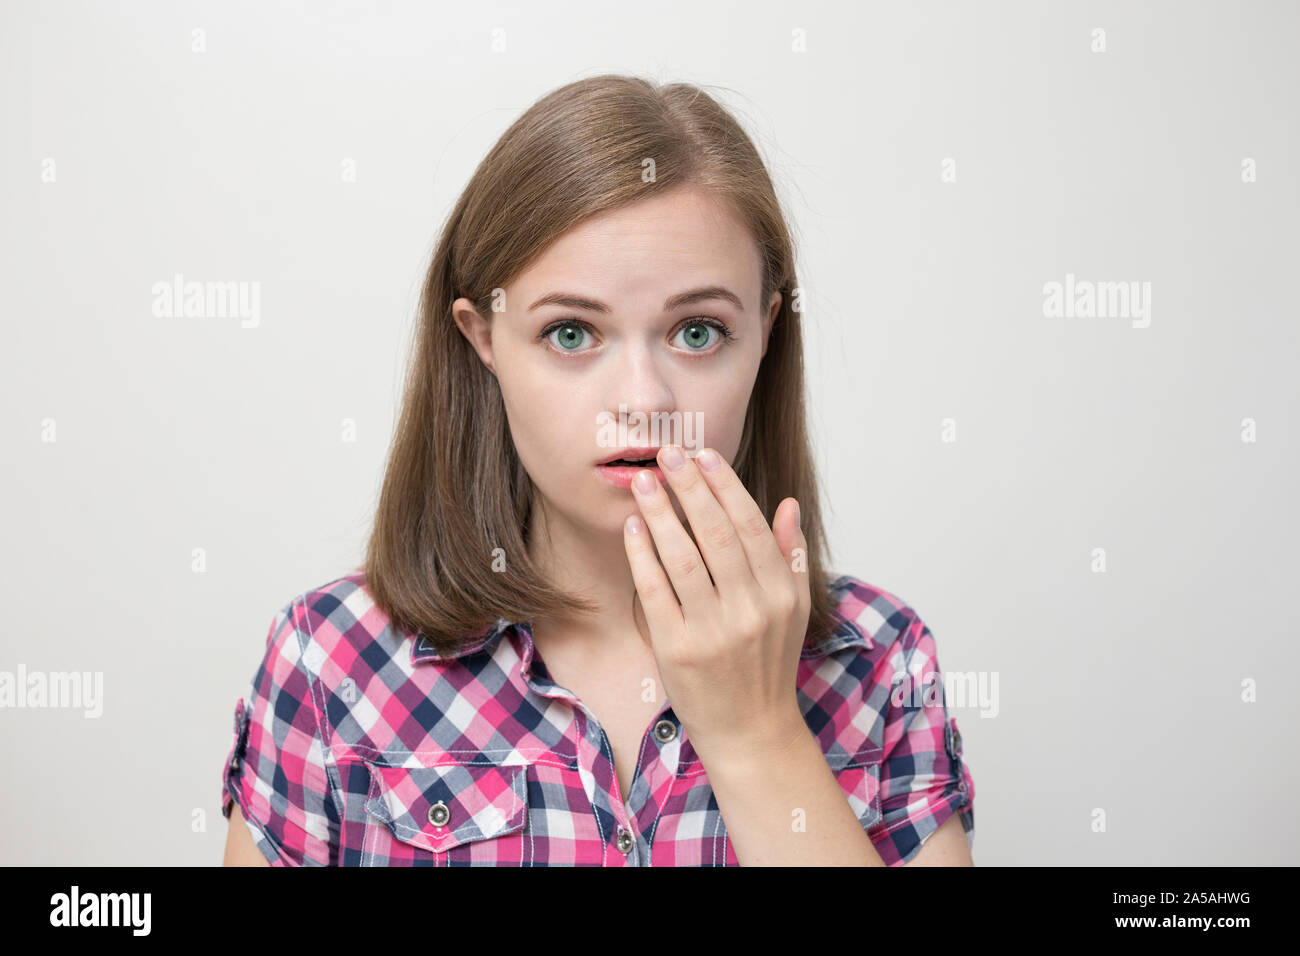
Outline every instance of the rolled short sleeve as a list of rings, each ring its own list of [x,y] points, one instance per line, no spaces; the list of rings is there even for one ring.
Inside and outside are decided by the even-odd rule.
[[[935,642],[927,626],[915,617],[900,637],[892,658],[894,664],[883,730],[884,751],[880,775],[882,820],[868,832],[887,865],[901,865],[911,861],[919,852],[925,840],[953,815],[958,813],[969,844],[974,845],[974,782],[962,756],[960,735],[955,719],[948,715],[942,672],[939,667]]]
[[[223,771],[222,813],[228,820],[236,802],[257,846],[272,866],[324,866],[337,864],[339,817],[327,769],[321,723],[312,692],[314,678],[303,659],[307,643],[297,623],[298,601],[277,612],[268,632],[265,654],[251,682],[247,696],[236,703],[233,740]]]

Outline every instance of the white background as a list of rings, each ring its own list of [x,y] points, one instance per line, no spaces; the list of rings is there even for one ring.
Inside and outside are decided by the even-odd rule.
[[[543,93],[580,77],[611,71],[701,83],[736,112],[768,159],[797,233],[812,407],[835,566],[910,601],[934,632],[943,670],[998,674],[998,716],[954,706],[976,788],[976,864],[1296,864],[1296,821],[1297,523],[1297,6],[1291,3],[693,3],[4,3],[0,8],[0,250],[5,346],[0,351],[4,608],[0,670],[103,672],[103,717],[56,709],[0,711],[3,863],[211,865],[223,855],[220,777],[237,699],[247,691],[276,608],[359,565],[391,434],[419,283],[436,234],[469,173],[507,125]],[[151,287],[179,272],[189,279],[260,282],[261,321],[154,317]],[[1070,273],[1085,280],[1150,282],[1152,321],[1044,317],[1043,286]],[[1257,442],[1242,442],[1242,419],[1256,420]],[[206,573],[192,572],[192,549],[206,550]],[[341,420],[355,420],[357,441],[341,441]],[[1243,159],[1255,160],[1258,181],[1242,182]]]

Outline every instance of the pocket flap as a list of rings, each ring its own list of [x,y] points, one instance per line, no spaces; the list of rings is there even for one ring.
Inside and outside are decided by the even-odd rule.
[[[431,766],[390,766],[367,762],[372,781],[363,810],[384,822],[398,840],[433,851],[439,852],[471,841],[495,837],[521,829],[525,825],[527,810],[525,765],[449,763]]]

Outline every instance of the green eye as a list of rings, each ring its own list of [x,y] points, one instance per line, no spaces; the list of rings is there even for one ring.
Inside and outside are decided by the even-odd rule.
[[[702,350],[711,344],[709,332],[718,330],[705,322],[695,322],[683,327],[680,333],[684,335],[688,347],[692,350]]]
[[[727,325],[713,318],[706,318],[688,322],[679,328],[677,335],[685,337],[685,351],[704,353],[719,340],[729,340],[734,338],[734,334]],[[552,323],[539,333],[538,340],[550,342],[554,351],[575,354],[589,350],[581,348],[589,332],[589,328],[586,323],[574,320],[565,320]],[[716,332],[716,338],[709,335],[710,331]]]
[[[557,343],[562,350],[571,351],[578,347],[586,333],[584,329],[579,326],[571,324],[564,324],[547,333],[548,335],[558,335]]]

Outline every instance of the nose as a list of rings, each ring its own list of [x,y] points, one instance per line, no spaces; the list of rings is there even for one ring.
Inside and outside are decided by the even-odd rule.
[[[628,346],[618,358],[608,366],[604,404],[617,421],[621,412],[629,415],[635,412],[647,414],[672,412],[674,405],[674,394],[665,368],[651,348],[639,344]]]

